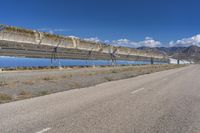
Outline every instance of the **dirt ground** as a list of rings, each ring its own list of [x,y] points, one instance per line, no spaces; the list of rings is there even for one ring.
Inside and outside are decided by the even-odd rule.
[[[36,70],[27,70],[0,72],[0,103],[3,103],[18,100],[39,96],[45,95],[58,92],[66,91],[72,89],[82,88],[86,87],[91,86],[105,82],[122,79],[134,77],[140,75],[171,69],[179,67],[183,67],[185,65],[143,65],[139,66],[126,66],[108,67],[82,68],[60,69]]]

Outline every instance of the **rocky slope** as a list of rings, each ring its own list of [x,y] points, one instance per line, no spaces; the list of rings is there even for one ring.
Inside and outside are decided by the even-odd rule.
[[[200,47],[196,46],[191,46],[189,47],[157,47],[153,48],[147,47],[140,47],[138,48],[139,50],[148,51],[159,53],[170,56],[170,57],[179,59],[192,60],[190,61],[200,62]]]

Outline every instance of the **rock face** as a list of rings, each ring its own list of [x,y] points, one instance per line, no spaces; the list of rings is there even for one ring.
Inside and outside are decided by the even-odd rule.
[[[148,51],[149,51],[162,54],[167,55],[173,58],[179,59],[183,59],[196,62],[200,62],[200,47],[196,46],[192,45],[194,46],[186,47],[154,47],[156,48],[142,47],[138,48],[139,50]]]
[[[200,47],[196,46],[192,46],[188,47],[184,49],[179,53],[174,54],[173,56],[177,58],[183,58],[188,60],[192,60],[196,62],[200,62]]]

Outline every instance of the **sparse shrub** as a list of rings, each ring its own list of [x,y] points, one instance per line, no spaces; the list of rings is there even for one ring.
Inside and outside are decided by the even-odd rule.
[[[91,76],[94,74],[92,73],[87,74],[90,76]]]
[[[21,95],[30,95],[30,93],[26,91],[22,91],[18,94]]]
[[[111,81],[114,80],[110,77],[105,77],[104,79],[108,81]]]
[[[7,84],[5,80],[2,81],[0,81],[0,87],[2,87],[8,85],[8,82]]]
[[[135,74],[133,74],[128,77],[132,78],[138,76]]]
[[[46,76],[46,77],[41,78],[46,81],[53,80],[54,78],[50,76]]]
[[[112,70],[111,73],[118,73],[118,71],[116,70]]]
[[[30,81],[26,81],[22,82],[23,84],[28,85],[33,85],[35,83],[33,81],[29,80]]]
[[[72,82],[74,83],[69,86],[72,88],[80,88],[82,86],[78,83],[76,82]]]
[[[12,97],[10,95],[6,94],[0,93],[0,103],[1,103],[12,100]]]
[[[39,94],[41,96],[49,94],[48,93],[48,91],[40,91]]]
[[[69,78],[72,78],[73,77],[71,73],[69,76]]]
[[[95,72],[92,72],[87,75],[91,76],[96,75],[99,73]]]
[[[66,78],[68,76],[66,75],[62,75],[61,78]]]
[[[18,96],[18,97],[16,98],[21,99],[29,98],[33,95],[29,92],[25,91],[21,91]]]

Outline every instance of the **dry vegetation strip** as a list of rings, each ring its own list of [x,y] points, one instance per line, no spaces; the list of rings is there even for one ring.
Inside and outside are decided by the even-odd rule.
[[[134,77],[138,75],[146,74],[176,68],[185,66],[183,65],[142,65],[140,66],[131,66],[109,67],[102,67],[104,68],[99,67],[93,68],[77,69],[68,71],[64,69],[64,70],[47,71],[47,74],[42,74],[38,76],[33,76],[32,73],[28,74],[29,79],[23,79],[17,78],[17,81],[10,82],[0,79],[0,103],[3,103],[8,102],[13,100],[17,100],[24,99],[32,97],[41,96],[57,92],[64,91],[77,88],[81,88],[95,85],[101,83],[116,80]],[[59,72],[56,74],[51,72],[55,72],[55,71]],[[16,85],[11,85],[14,84]]]
[[[6,94],[0,93],[0,103],[4,103],[12,100],[12,97],[10,95]]]

